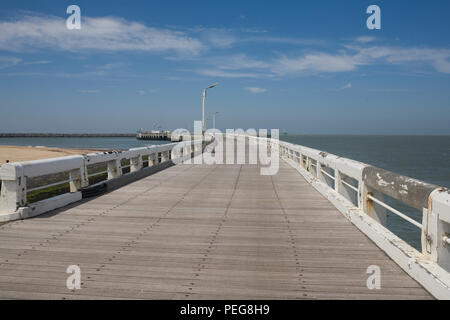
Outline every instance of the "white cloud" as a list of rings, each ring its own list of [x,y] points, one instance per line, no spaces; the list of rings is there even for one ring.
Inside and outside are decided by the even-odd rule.
[[[50,77],[65,78],[69,79],[74,78],[83,78],[100,77],[105,76],[108,74],[104,71],[94,71],[92,72],[76,72],[72,73],[68,72],[61,72],[57,73],[49,72],[12,72],[6,73],[7,76],[20,77],[29,77],[33,76],[44,77]]]
[[[0,69],[3,69],[14,66],[20,63],[22,60],[18,58],[14,57],[12,57],[0,56]]]
[[[305,46],[314,45],[325,45],[326,43],[325,41],[317,40],[301,39],[297,38],[281,37],[259,36],[257,37],[249,37],[240,39],[239,41],[244,42],[253,42],[274,43],[278,44],[299,45],[307,45]]]
[[[196,72],[205,76],[231,78],[252,78],[307,75],[326,73],[351,72],[362,66],[385,64],[411,66],[416,70],[418,66],[431,68],[440,73],[450,73],[450,49],[418,48],[411,47],[401,48],[386,46],[374,46],[375,37],[363,36],[353,39],[351,43],[332,51],[319,51],[294,55],[286,53],[271,59],[255,59],[241,53],[229,56],[201,57],[207,49],[218,50],[242,43],[255,42],[255,46],[260,42],[300,45],[311,45],[322,44],[324,42],[292,38],[264,36],[260,37],[239,35],[234,29],[197,27],[186,31],[196,36],[191,38],[187,33],[167,29],[150,27],[141,23],[115,17],[101,17],[97,18],[83,17],[81,30],[67,30],[64,17],[48,16],[34,16],[26,15],[14,20],[0,20],[0,50],[7,51],[31,52],[40,49],[79,52],[88,50],[105,52],[130,51],[163,52],[174,60],[190,59],[191,63],[209,63],[211,68],[202,68]],[[0,57],[0,70],[20,63],[21,59],[13,57]],[[96,76],[103,75],[109,70],[120,67],[122,63],[111,63],[96,67]],[[51,63],[46,60],[22,63],[26,65]],[[61,77],[78,77],[82,75],[61,73],[55,75]],[[16,72],[8,75],[20,75]]]
[[[145,95],[146,93],[146,91],[144,90],[139,90],[136,92],[140,95]]]
[[[217,32],[211,31],[213,32],[209,33],[205,36],[205,40],[207,40],[212,46],[222,48],[228,48],[232,46],[236,41],[236,38],[232,35],[225,32]]]
[[[421,63],[432,66],[437,72],[444,73],[450,73],[450,50],[446,49],[416,48],[401,48],[393,47],[373,46],[375,47],[359,48],[349,47],[359,52],[354,55],[354,59],[358,61],[362,64],[374,64],[379,61],[392,64],[402,64],[415,63],[413,64]]]
[[[42,65],[49,64],[52,62],[48,60],[40,60],[38,61],[33,61],[23,63],[26,65]]]
[[[209,69],[202,69],[204,70],[199,70],[198,73],[207,76],[213,77],[232,78],[257,78],[259,75],[255,73],[250,73],[230,72],[221,70],[213,69],[215,70]]]
[[[254,28],[244,28],[240,29],[241,32],[248,33],[267,33],[268,31],[264,29]]]
[[[97,67],[97,69],[102,70],[110,70],[118,68],[124,65],[123,63],[109,63],[107,64],[101,65]]]
[[[189,29],[198,34],[201,39],[206,43],[213,47],[220,48],[229,48],[238,40],[234,33],[232,29],[222,28],[212,28],[197,27]]]
[[[351,83],[347,83],[347,84],[341,87],[340,90],[343,90],[352,88],[352,84]]]
[[[356,70],[359,67],[365,65],[387,64],[398,65],[402,64],[406,66],[412,65],[416,68],[419,62],[424,66],[430,66],[440,73],[450,73],[450,50],[444,49],[420,48],[400,48],[381,46],[364,47],[352,46],[346,46],[347,50],[337,54],[321,53],[311,53],[295,57],[289,57],[283,56],[273,61],[271,68],[272,72],[279,75],[293,75],[325,73],[347,72]]]
[[[267,91],[268,90],[264,88],[252,87],[245,87],[244,89],[254,94],[263,93]]]
[[[428,66],[441,73],[450,73],[450,50],[425,48],[401,48],[377,46],[365,47],[352,45],[348,45],[337,53],[330,53],[318,52],[303,54],[299,56],[289,56],[283,55],[271,60],[260,60],[249,57],[245,54],[236,54],[229,56],[217,56],[206,61],[215,67],[211,69],[202,69],[196,72],[203,75],[214,77],[239,78],[271,78],[283,76],[291,76],[312,75],[316,74],[349,72],[357,70],[359,67],[384,64],[412,66],[416,69],[418,65]]]
[[[265,69],[270,67],[270,64],[267,63],[260,60],[252,59],[247,56],[248,55],[242,54],[236,54],[229,56],[222,56],[211,59],[209,63],[215,66],[220,69],[227,70],[250,69]]]
[[[315,53],[304,55],[299,57],[291,58],[284,56],[276,60],[272,68],[273,72],[278,74],[313,73],[340,72],[354,71],[359,63],[351,56],[344,54],[333,55],[324,53]]]
[[[434,67],[438,72],[450,74],[450,62],[446,60],[442,59],[432,62]]]
[[[101,17],[97,18],[83,17],[81,30],[68,30],[65,23],[65,19],[53,16],[25,16],[12,21],[0,21],[0,49],[12,51],[34,50],[39,48],[69,51],[95,50],[108,51],[153,51],[157,52],[166,51],[173,51],[192,54],[198,54],[204,47],[200,41],[180,32],[157,28],[149,27],[141,23],[114,17]]]
[[[354,40],[357,42],[363,43],[367,43],[371,42],[376,41],[376,38],[371,36],[362,36],[358,37]]]

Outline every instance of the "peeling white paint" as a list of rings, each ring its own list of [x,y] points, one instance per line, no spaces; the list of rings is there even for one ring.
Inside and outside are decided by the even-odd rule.
[[[388,186],[390,184],[386,181],[384,181],[379,173],[376,174],[378,179],[377,182],[378,185],[384,187]]]

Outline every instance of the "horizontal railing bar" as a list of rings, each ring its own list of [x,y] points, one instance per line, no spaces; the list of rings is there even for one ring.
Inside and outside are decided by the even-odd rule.
[[[330,174],[321,168],[320,167],[320,171],[332,179],[335,180],[335,177],[334,177]]]
[[[108,173],[107,169],[106,171],[99,172],[90,174],[88,174],[88,178],[89,177],[95,176]]]
[[[30,192],[39,190],[63,184],[68,183],[72,181],[71,179],[67,179],[67,180],[60,181],[50,184],[45,185],[27,189],[27,192]]]
[[[373,201],[383,207],[387,209],[397,215],[401,217],[407,221],[421,229],[423,228],[422,224],[419,223],[413,219],[409,217],[397,210],[381,201],[369,194],[368,196],[367,194],[367,198]]]
[[[359,189],[356,187],[341,179],[341,183],[342,183],[352,189],[357,192],[359,192]]]

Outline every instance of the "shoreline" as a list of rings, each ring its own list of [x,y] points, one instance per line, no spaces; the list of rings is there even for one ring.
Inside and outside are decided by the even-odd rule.
[[[0,145],[0,166],[8,161],[11,163],[16,162],[20,162],[53,158],[74,155],[78,155],[96,152],[104,152],[110,149],[81,148],[65,148],[38,146],[28,146],[6,145]]]

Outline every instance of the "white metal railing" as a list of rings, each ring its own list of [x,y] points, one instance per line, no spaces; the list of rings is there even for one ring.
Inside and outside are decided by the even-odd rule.
[[[340,157],[317,150],[280,141],[279,146],[281,151],[281,155],[300,164],[308,172],[313,172],[314,176],[322,182],[328,185],[332,184],[326,178],[330,179],[335,185],[333,189],[338,193],[352,202],[356,199],[349,196],[347,189],[343,193],[343,187],[353,191],[358,201],[358,207],[365,209],[367,213],[385,226],[385,214],[384,210],[388,210],[408,222],[422,229],[422,224],[384,202],[383,197],[382,190],[365,185],[363,179],[363,170],[370,165]],[[352,178],[358,183],[358,187],[353,185],[344,180],[346,176]],[[323,169],[328,167],[334,171],[334,175]],[[374,207],[371,202],[375,203],[381,207]],[[378,198],[373,195],[373,192],[378,193]],[[316,167],[312,171],[311,167]],[[365,189],[365,193],[361,192]]]
[[[397,263],[436,297],[450,300],[450,194],[447,189],[391,172],[357,161],[345,158],[307,147],[273,139],[247,135],[233,134],[234,137],[241,136],[259,144],[263,143],[268,145],[269,150],[278,149],[281,158],[299,171],[305,178],[309,182],[331,202],[354,224],[380,247]],[[387,216],[387,210],[421,230],[422,251],[416,250],[386,228]],[[418,209],[422,212],[422,223],[415,220],[386,203],[385,196],[390,197],[410,207]]]
[[[213,140],[208,136],[207,139],[190,141],[130,149],[125,151],[118,151],[87,154],[24,162],[8,163],[0,167],[0,179],[1,183],[0,198],[0,222],[12,220],[34,216],[82,199],[81,191],[89,186],[89,178],[103,174],[107,174],[106,180],[113,180],[127,174],[132,174],[145,168],[144,163],[149,167],[169,161],[182,161],[202,152],[204,146]],[[27,197],[30,193],[64,184],[69,184],[70,192],[33,203],[28,203]],[[49,175],[63,176],[62,180],[36,186],[27,187],[27,179],[36,178]],[[89,168],[93,165],[106,166],[106,170],[88,173]],[[122,172],[129,167],[129,173]],[[123,161],[130,163],[122,166]]]

